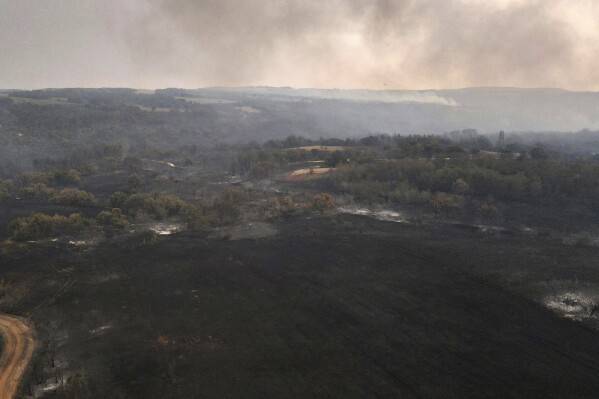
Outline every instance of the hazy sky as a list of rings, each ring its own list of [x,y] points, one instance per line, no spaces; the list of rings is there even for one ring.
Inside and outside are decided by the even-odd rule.
[[[135,87],[140,88],[262,85],[331,88],[422,89],[480,86],[559,87],[578,90],[599,90],[599,1],[595,0],[96,0],[0,0],[0,88],[82,87]]]

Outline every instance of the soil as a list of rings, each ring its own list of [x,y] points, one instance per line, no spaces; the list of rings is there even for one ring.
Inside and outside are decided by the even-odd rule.
[[[0,314],[0,334],[2,337],[2,352],[0,358],[0,399],[12,399],[16,394],[22,379],[32,358],[35,346],[33,331],[25,320],[14,316]]]

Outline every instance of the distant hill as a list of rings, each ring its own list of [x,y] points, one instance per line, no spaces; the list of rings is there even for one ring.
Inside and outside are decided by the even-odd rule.
[[[507,131],[506,142],[513,149],[542,142],[558,147],[563,151],[599,154],[599,93],[577,92],[549,89],[475,88],[455,90],[405,91],[333,90],[250,87],[246,88],[224,88],[141,90],[118,88],[87,89],[77,88],[24,91],[0,90],[0,164],[30,165],[36,159],[43,157],[58,159],[79,149],[81,155],[118,143],[125,148],[154,148],[177,150],[185,146],[207,147],[282,139],[291,136],[302,136],[309,139],[330,138],[356,138],[380,134],[439,134],[466,129],[475,129],[489,137],[490,142],[495,143],[499,131]],[[575,131],[580,133],[574,134],[554,133]]]
[[[302,89],[256,87],[243,88],[209,88],[194,90],[169,89],[164,92],[185,96],[258,103],[264,106],[273,102],[302,102],[301,106],[294,107],[295,111],[317,122],[320,128],[327,130],[326,126],[344,128],[349,133],[362,133],[366,131],[385,133],[438,133],[456,129],[475,128],[482,132],[509,131],[574,131],[599,128],[599,92],[574,92],[557,89],[477,88],[447,90],[428,90],[422,91],[400,90],[379,91],[369,90]],[[282,104],[274,107],[281,110]]]

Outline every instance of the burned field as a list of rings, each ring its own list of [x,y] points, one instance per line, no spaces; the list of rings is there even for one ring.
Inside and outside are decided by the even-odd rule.
[[[203,232],[185,232],[148,241],[139,235],[86,248],[55,243],[33,244],[26,250],[4,246],[2,256],[3,274],[23,288],[36,290],[22,306],[39,328],[48,345],[38,361],[45,364],[50,347],[56,362],[54,370],[45,365],[45,380],[54,381],[57,367],[66,375],[86,373],[85,392],[94,397],[468,397],[592,397],[599,386],[599,352],[595,344],[599,334],[587,325],[560,317],[537,302],[540,281],[566,281],[585,272],[586,281],[597,283],[599,279],[586,262],[597,257],[596,248],[549,247],[546,242],[518,237],[487,237],[450,226],[425,228],[347,215],[331,217],[301,217],[273,225],[279,234],[266,238],[233,240],[211,239]],[[567,269],[559,265],[566,257],[570,261]]]
[[[203,103],[174,97],[167,92],[140,95],[126,90],[66,90],[84,97],[84,105],[3,101],[0,106],[4,134],[0,140],[0,312],[21,317],[34,327],[36,349],[20,388],[21,396],[42,398],[349,397],[557,397],[594,397],[599,387],[599,264],[599,189],[599,159],[586,143],[593,131],[553,137],[544,144],[513,136],[513,142],[493,145],[493,137],[468,129],[439,136],[380,135],[312,139],[293,135],[281,140],[281,133],[306,132],[311,126],[289,124],[282,110],[299,106],[296,102],[245,100]],[[47,91],[16,93],[24,98],[47,99]]]

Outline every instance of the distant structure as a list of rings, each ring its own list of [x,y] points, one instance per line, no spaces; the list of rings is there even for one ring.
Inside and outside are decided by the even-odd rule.
[[[505,150],[506,148],[505,139],[505,135],[504,131],[500,131],[498,140],[497,145],[498,149],[501,150]]]

